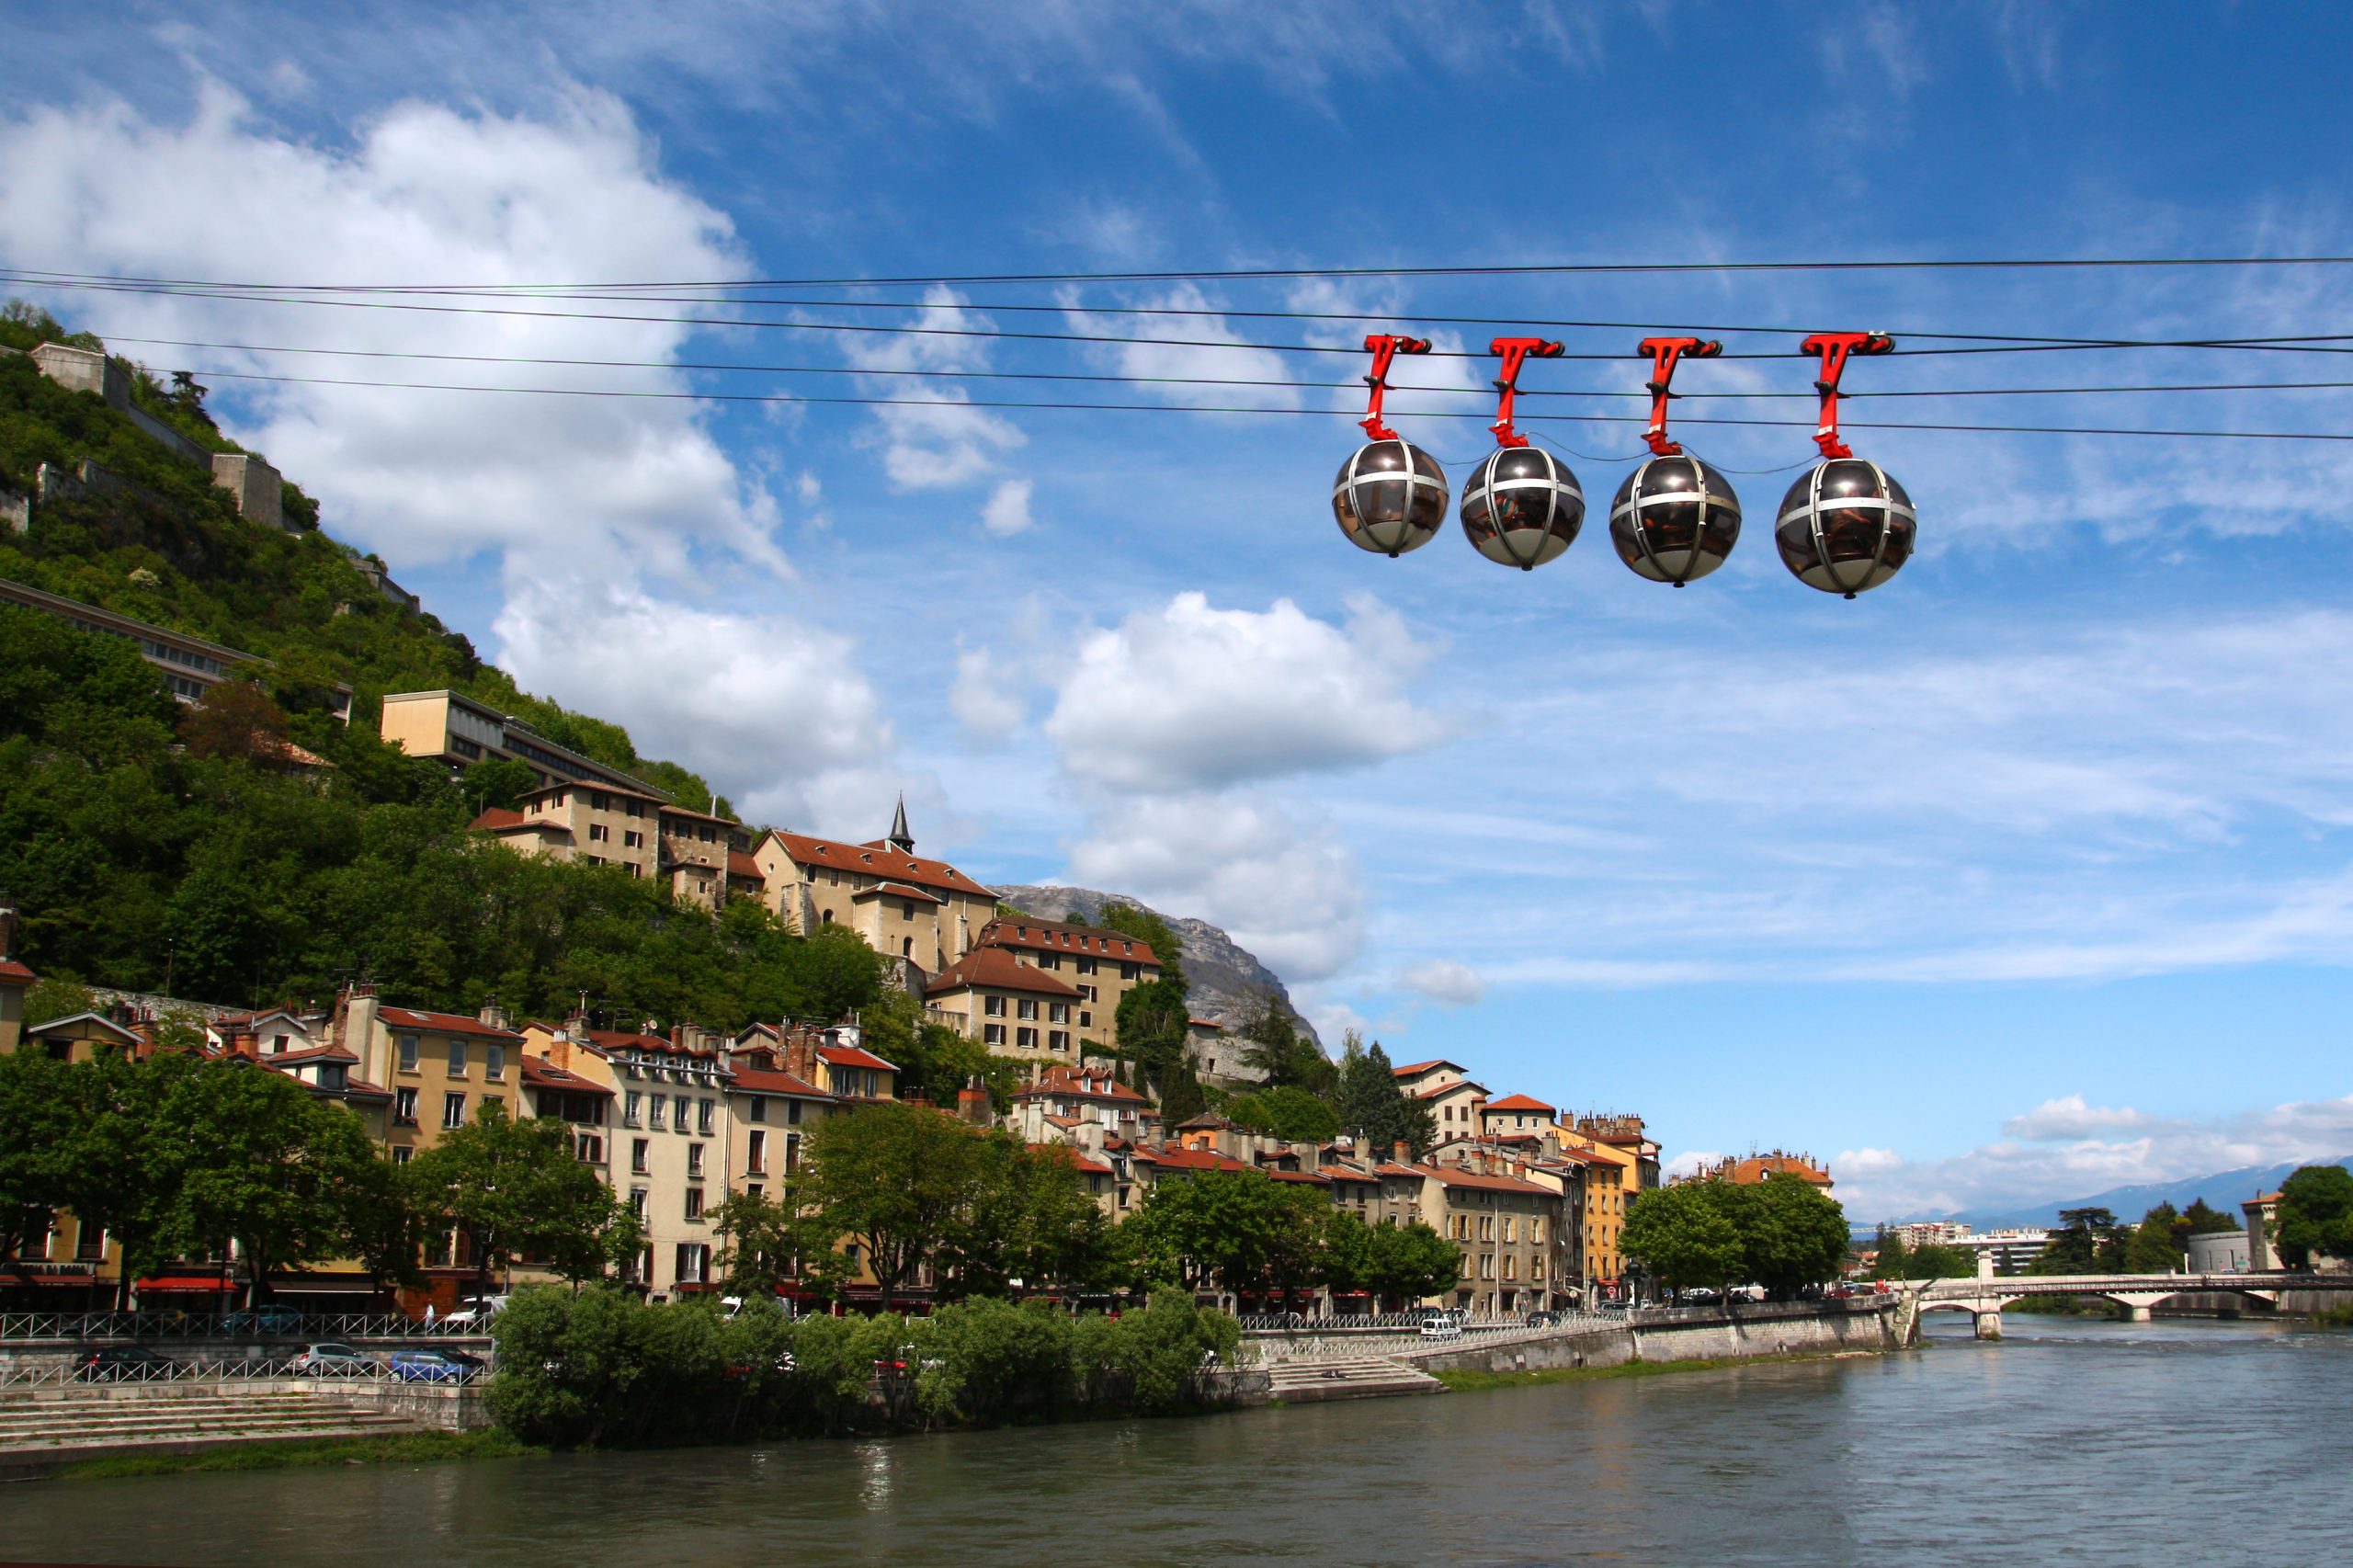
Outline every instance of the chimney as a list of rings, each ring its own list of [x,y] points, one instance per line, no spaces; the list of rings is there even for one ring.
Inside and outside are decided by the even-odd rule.
[[[494,994],[485,998],[477,1015],[478,1021],[495,1028],[508,1028],[506,1016]]]
[[[1403,1165],[1412,1164],[1410,1146],[1406,1141],[1400,1140],[1392,1143],[1392,1155],[1396,1164]]]
[[[957,1113],[961,1119],[977,1126],[985,1126],[994,1119],[991,1096],[977,1074],[958,1092]]]
[[[379,1052],[386,1049],[389,1042],[380,1042],[379,1016],[380,1005],[373,985],[358,982],[338,994],[335,1016],[329,1027],[327,1043],[337,1044],[359,1059],[353,1075],[372,1083],[390,1083],[391,1062]]]
[[[259,1059],[258,1037],[249,1021],[233,1028],[228,1047],[232,1053],[255,1060]]]

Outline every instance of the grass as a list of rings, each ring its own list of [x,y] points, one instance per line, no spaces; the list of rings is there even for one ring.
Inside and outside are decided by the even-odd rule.
[[[1711,1358],[1667,1362],[1631,1361],[1609,1367],[1560,1368],[1521,1372],[1501,1373],[1473,1369],[1440,1370],[1432,1374],[1451,1392],[1461,1392],[1594,1381],[1639,1378],[1778,1363],[1838,1358],[1869,1352],[1803,1352],[1772,1356]]]
[[[49,1473],[57,1480],[109,1479],[202,1471],[243,1471],[354,1465],[397,1464],[545,1455],[548,1449],[523,1443],[500,1428],[464,1432],[439,1431],[222,1448],[188,1453],[136,1453],[97,1458],[64,1465]]]

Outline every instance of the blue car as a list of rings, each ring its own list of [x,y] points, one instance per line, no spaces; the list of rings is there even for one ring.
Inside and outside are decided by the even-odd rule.
[[[396,1350],[388,1359],[387,1368],[397,1381],[426,1382],[461,1382],[469,1381],[483,1371],[485,1364],[478,1358],[458,1351],[443,1349]]]

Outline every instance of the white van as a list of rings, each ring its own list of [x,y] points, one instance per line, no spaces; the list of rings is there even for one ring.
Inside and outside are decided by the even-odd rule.
[[[1421,1337],[1427,1339],[1449,1339],[1461,1337],[1463,1330],[1460,1319],[1452,1314],[1425,1317],[1418,1327]]]

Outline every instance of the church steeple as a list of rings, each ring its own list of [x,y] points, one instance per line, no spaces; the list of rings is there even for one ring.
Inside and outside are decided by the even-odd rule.
[[[904,792],[899,794],[892,822],[886,842],[893,848],[904,854],[913,855],[915,846],[905,812]]]

